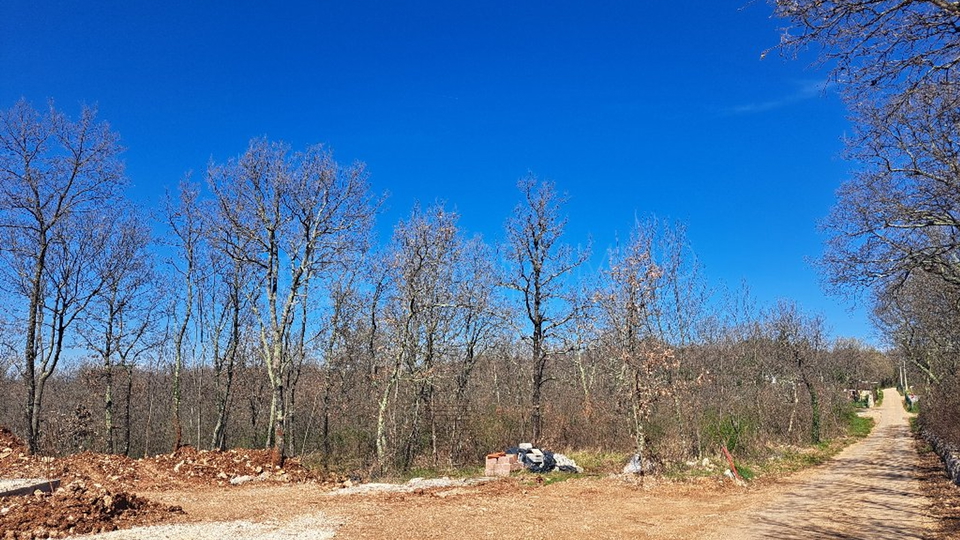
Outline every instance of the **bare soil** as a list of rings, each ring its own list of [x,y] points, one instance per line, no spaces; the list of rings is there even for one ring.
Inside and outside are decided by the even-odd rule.
[[[224,452],[198,451],[190,447],[184,447],[173,453],[136,460],[121,456],[85,452],[62,458],[30,456],[24,443],[5,428],[0,427],[0,479],[60,479],[61,487],[52,493],[36,492],[32,495],[0,497],[0,540],[15,539],[54,538],[184,520],[182,507],[175,503],[163,503],[143,497],[141,493],[164,491],[191,493],[196,490],[233,488],[231,481],[241,480],[245,483],[278,485],[311,482],[329,489],[335,486],[334,479],[321,478],[305,468],[296,459],[288,460],[282,468],[273,466],[271,452],[263,450],[232,450]],[[11,482],[3,482],[4,486],[17,487]]]
[[[51,494],[37,494],[33,496],[21,496],[0,498],[0,538],[10,539],[59,538],[79,534],[111,531],[140,524],[166,520],[170,516],[183,513],[180,508],[150,501],[126,492],[115,492],[98,485],[90,486],[81,481],[74,481]]]
[[[118,489],[143,491],[204,486],[227,486],[231,479],[244,476],[277,483],[315,481],[320,479],[317,475],[305,468],[295,459],[288,459],[282,468],[272,466],[273,454],[267,450],[235,449],[222,452],[199,450],[186,445],[175,452],[136,460],[123,456],[85,452],[61,458],[29,456],[25,445],[6,428],[0,427],[0,478],[39,478],[60,479],[64,485],[74,480],[91,481]]]
[[[343,490],[342,479],[318,479],[293,461],[282,473],[270,468],[268,452],[203,453],[190,450],[142,461],[92,455],[42,462],[26,466],[34,458],[16,459],[16,466],[8,471],[9,459],[0,457],[0,477],[14,470],[26,477],[48,477],[51,470],[77,475],[87,489],[117,490],[142,502],[127,518],[110,520],[106,528],[153,525],[91,536],[99,540],[230,538],[234,540],[277,538],[306,540],[380,538],[412,539],[447,538],[563,539],[584,538],[632,539],[703,538],[960,538],[960,490],[946,479],[935,455],[912,439],[896,393],[886,394],[883,406],[871,412],[878,421],[872,435],[844,450],[829,463],[786,477],[739,486],[721,475],[679,482],[611,476],[586,476],[552,484],[540,477],[525,474],[491,482],[427,482],[390,490]],[[37,538],[37,527],[12,529],[11,510],[0,516],[0,538]],[[230,485],[229,479],[241,474],[258,478],[241,486]],[[6,443],[0,438],[0,456]],[[11,504],[0,499],[0,507]]]

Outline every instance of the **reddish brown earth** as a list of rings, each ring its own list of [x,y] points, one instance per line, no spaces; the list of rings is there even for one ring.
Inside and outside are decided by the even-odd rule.
[[[151,529],[136,528],[89,537],[107,540],[148,538],[189,539],[228,537],[234,540],[275,538],[322,539],[396,538],[400,539],[445,538],[569,539],[580,538],[684,538],[960,538],[960,490],[946,479],[935,455],[911,437],[895,395],[887,395],[883,407],[872,412],[878,423],[871,436],[849,447],[828,463],[785,478],[763,480],[742,488],[721,476],[681,482],[649,479],[642,483],[616,476],[590,476],[549,484],[530,474],[481,484],[456,484],[401,492],[369,491],[356,494],[333,494],[339,485],[314,478],[294,461],[282,471],[270,468],[270,453],[257,451],[201,452],[189,449],[174,454],[141,460],[86,454],[55,461],[2,454],[9,443],[0,438],[0,477],[56,477],[84,482],[85,488],[61,501],[58,495],[37,497],[48,509],[9,510],[0,520],[1,538],[30,538],[51,521],[51,507],[70,507],[73,513],[105,506],[105,496],[125,509],[110,510],[90,531],[150,524],[167,524]],[[226,480],[238,475],[263,475],[263,479],[234,487]],[[37,518],[21,526],[5,517],[14,514]],[[0,507],[10,506],[10,500],[0,500]]]
[[[287,460],[283,468],[272,466],[272,453],[264,450],[199,451],[186,446],[174,453],[136,460],[127,457],[86,452],[63,458],[29,456],[25,445],[6,428],[0,427],[0,478],[60,479],[62,487],[53,493],[36,493],[32,496],[0,497],[0,540],[13,539],[54,538],[77,534],[106,531],[185,519],[180,505],[156,502],[135,493],[168,491],[190,493],[199,489],[227,489],[230,479],[244,476],[259,484],[279,484],[311,482],[332,486],[330,482],[322,482],[295,459]]]
[[[316,479],[316,476],[294,459],[287,460],[283,468],[272,466],[272,452],[265,450],[235,449],[222,452],[214,451],[202,451],[186,446],[173,453],[136,460],[123,456],[85,452],[62,458],[28,456],[25,445],[5,428],[0,427],[0,478],[59,478],[64,485],[73,480],[88,480],[119,489],[134,490],[148,490],[228,485],[230,479],[239,476],[254,476],[276,482],[299,482]]]
[[[183,512],[180,508],[149,501],[130,493],[112,491],[101,486],[93,486],[81,481],[73,481],[52,494],[0,498],[0,510],[4,511],[0,518],[0,538],[8,539],[35,538],[62,538],[70,535],[111,531],[164,520]]]

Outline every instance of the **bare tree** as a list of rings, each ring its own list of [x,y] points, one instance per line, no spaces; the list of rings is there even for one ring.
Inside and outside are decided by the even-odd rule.
[[[920,269],[933,273],[956,286],[960,279],[955,238],[957,230],[958,112],[960,92],[954,73],[960,60],[960,42],[956,38],[960,9],[956,2],[936,0],[845,0],[841,1],[775,0],[775,14],[789,21],[780,46],[788,52],[814,45],[845,92],[857,126],[857,136],[848,142],[849,156],[864,165],[854,178],[841,188],[838,202],[826,225],[832,235],[824,266],[834,285],[885,286]]]
[[[960,86],[945,83],[935,88],[925,86],[882,107],[863,107],[856,145],[851,145],[851,156],[863,164],[857,175],[838,191],[839,199],[826,224],[831,236],[823,262],[833,284],[842,287],[868,288],[873,286],[891,293],[914,272],[923,272],[937,277],[954,290],[960,290],[960,144]]]
[[[31,452],[39,451],[43,391],[46,383],[57,367],[67,332],[102,284],[91,276],[91,267],[98,253],[96,242],[104,243],[109,231],[108,209],[119,197],[125,182],[118,138],[105,123],[97,122],[95,109],[84,107],[77,122],[71,121],[51,106],[47,115],[41,115],[22,99],[11,109],[0,114],[0,230],[3,236],[2,251],[6,288],[19,302],[20,327],[25,340],[21,369],[26,392],[27,443]]]
[[[847,1],[775,0],[775,13],[790,20],[781,44],[790,52],[811,45],[817,46],[821,61],[829,63],[856,121],[857,133],[848,143],[848,155],[862,165],[854,178],[841,187],[838,201],[826,224],[831,239],[822,265],[829,280],[839,291],[870,291],[890,340],[901,347],[900,354],[921,369],[932,366],[928,359],[954,356],[953,334],[915,308],[926,301],[946,319],[955,320],[960,307],[960,233],[958,185],[960,174],[960,137],[958,133],[960,94],[956,73],[960,57],[960,42],[957,38],[960,4],[946,0],[853,0]],[[960,382],[935,381],[931,370],[924,373],[943,398],[955,394]],[[946,313],[941,310],[944,297],[955,303]],[[941,409],[944,418],[955,418],[955,410]],[[918,295],[918,283],[934,289]],[[937,406],[920,413],[927,417]]]
[[[206,332],[210,343],[210,349],[216,393],[215,403],[216,417],[211,439],[211,448],[225,450],[227,446],[227,427],[230,414],[230,403],[232,399],[235,370],[241,354],[243,336],[251,327],[248,300],[251,294],[249,267],[231,258],[215,248],[218,241],[215,236],[211,241],[214,246],[210,253],[212,259],[210,266],[213,270],[203,293],[207,295],[207,310],[210,314]],[[229,230],[216,229],[221,233],[230,234]]]
[[[517,182],[523,198],[506,225],[506,257],[510,272],[504,285],[520,294],[524,314],[529,326],[529,332],[526,336],[530,343],[533,369],[531,383],[531,414],[532,440],[537,443],[543,434],[542,398],[543,386],[549,380],[547,367],[549,362],[551,342],[559,330],[571,320],[576,311],[569,307],[569,274],[588,259],[589,250],[576,250],[560,242],[567,222],[560,212],[566,198],[557,193],[552,183],[539,181],[534,175],[528,175]]]
[[[956,289],[944,287],[939,277],[921,272],[914,272],[902,283],[897,283],[896,289],[880,294],[875,310],[875,320],[887,337],[888,342],[896,348],[901,358],[911,364],[914,369],[922,375],[922,387],[939,385],[960,367],[960,360],[956,353],[960,348],[960,334],[957,329],[960,325],[960,313],[957,309],[958,297]]]
[[[87,348],[95,352],[100,358],[104,387],[104,427],[108,452],[117,453],[115,397],[115,367],[125,369],[127,386],[125,396],[122,454],[129,450],[129,392],[131,362],[144,347],[149,347],[147,336],[156,315],[156,299],[151,255],[148,251],[151,240],[145,221],[135,209],[128,208],[119,222],[117,231],[106,246],[96,271],[103,286],[92,300],[86,315],[78,324],[78,330]]]
[[[770,316],[772,335],[776,338],[778,359],[792,372],[808,393],[811,417],[810,439],[815,444],[821,442],[822,430],[822,414],[821,395],[822,391],[818,382],[822,377],[820,370],[822,363],[822,357],[826,350],[825,331],[822,318],[818,316],[808,316],[802,313],[797,305],[791,302],[780,301]],[[791,412],[791,425],[793,415]]]
[[[703,370],[689,369],[685,365],[686,355],[699,340],[701,327],[708,314],[710,292],[702,275],[700,264],[687,239],[685,224],[680,223],[664,223],[652,218],[645,226],[655,231],[655,257],[662,272],[660,283],[661,293],[657,295],[658,307],[655,311],[656,317],[656,330],[660,340],[674,347],[674,369],[666,371],[667,385],[673,404],[676,424],[679,434],[679,445],[684,448],[687,444],[687,415],[684,410],[683,392],[702,381]]]
[[[470,386],[477,365],[481,358],[500,341],[498,337],[505,329],[510,316],[510,309],[498,292],[497,272],[493,253],[480,237],[474,237],[464,242],[460,259],[455,270],[455,301],[458,308],[456,324],[460,331],[458,338],[459,346],[456,362],[454,416],[450,437],[453,443],[451,450],[451,464],[460,463],[466,442],[463,436],[463,427],[469,406]]]
[[[573,319],[573,329],[569,332],[574,364],[577,374],[577,379],[583,395],[583,417],[589,422],[594,412],[594,394],[599,378],[604,375],[602,368],[606,367],[601,360],[610,355],[596,354],[602,347],[604,329],[602,308],[600,295],[596,294],[600,286],[592,282],[581,283],[574,300],[573,305],[577,312]]]
[[[456,335],[455,325],[457,314],[457,266],[462,257],[463,248],[457,224],[458,216],[438,205],[423,211],[417,205],[408,220],[402,221],[395,228],[391,252],[392,301],[388,308],[388,319],[391,325],[391,356],[393,360],[388,381],[384,387],[378,414],[378,446],[381,465],[385,458],[385,418],[389,395],[404,380],[410,380],[413,394],[412,401],[404,408],[408,412],[402,436],[395,437],[405,441],[397,458],[401,470],[409,468],[426,432],[436,461],[436,425],[434,413],[437,366],[451,353]],[[429,425],[424,429],[423,416]]]
[[[176,327],[174,331],[173,340],[172,422],[174,431],[174,450],[179,449],[183,443],[182,396],[182,374],[187,354],[188,332],[191,327],[194,310],[197,299],[197,286],[204,240],[204,219],[199,196],[199,186],[185,180],[180,183],[175,200],[168,195],[164,209],[166,223],[170,231],[170,243],[177,251],[177,258],[170,259],[170,265],[182,284],[182,294],[176,294],[171,300],[171,308]]]
[[[669,375],[677,368],[675,348],[665,339],[660,326],[661,296],[667,293],[664,284],[664,268],[654,260],[655,228],[637,223],[626,246],[611,252],[607,283],[600,295],[599,302],[607,323],[609,346],[612,355],[619,359],[622,367],[621,377],[631,404],[634,446],[643,470],[647,457],[647,442],[646,427],[653,405],[661,398],[670,394]]]
[[[775,14],[788,20],[781,46],[787,52],[814,45],[848,96],[848,101],[857,122],[857,136],[848,143],[850,157],[864,164],[860,172],[840,190],[840,199],[827,224],[832,237],[825,263],[834,284],[860,286],[905,279],[910,272],[921,269],[932,273],[957,286],[960,276],[955,238],[957,229],[958,113],[960,94],[955,73],[960,57],[960,42],[956,38],[960,4],[944,0],[845,0],[841,1],[775,0]]]
[[[366,305],[364,296],[360,290],[363,285],[362,276],[369,271],[363,261],[358,261],[355,265],[331,277],[328,287],[331,304],[327,312],[323,333],[324,338],[323,351],[324,378],[322,391],[315,399],[321,399],[320,424],[320,448],[324,470],[329,470],[330,461],[334,454],[333,441],[335,394],[335,387],[342,388],[351,373],[361,372],[362,368],[360,360],[366,351],[366,345],[363,333],[365,308],[376,311],[377,305]],[[310,423],[304,434],[301,448],[305,451],[308,439]],[[368,375],[364,369],[363,374]]]
[[[226,250],[235,260],[253,268],[261,290],[251,305],[258,320],[261,350],[272,390],[270,425],[268,443],[273,446],[277,462],[282,462],[286,451],[285,427],[289,395],[286,387],[297,357],[295,327],[308,324],[307,296],[318,275],[332,267],[345,252],[363,248],[375,208],[367,193],[366,172],[361,164],[340,167],[329,152],[318,146],[292,154],[284,144],[254,139],[243,156],[224,165],[211,165],[207,180],[216,197],[217,216],[220,226],[232,229],[235,234],[221,238],[230,242]]]

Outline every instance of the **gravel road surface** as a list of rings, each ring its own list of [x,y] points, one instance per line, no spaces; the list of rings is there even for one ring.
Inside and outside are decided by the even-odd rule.
[[[929,516],[929,502],[923,494],[915,472],[917,455],[909,428],[908,415],[902,408],[900,395],[893,389],[885,389],[882,405],[868,412],[876,419],[876,427],[866,439],[847,448],[826,465],[802,473],[789,480],[787,488],[768,502],[733,514],[726,525],[707,538],[744,540],[758,538],[797,539],[832,538],[861,538],[865,539],[894,538],[901,540],[928,538],[936,524]]]

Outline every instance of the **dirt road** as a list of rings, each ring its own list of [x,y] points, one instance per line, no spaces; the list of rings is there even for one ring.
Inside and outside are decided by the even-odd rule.
[[[899,395],[893,389],[885,389],[882,405],[871,412],[877,423],[872,433],[863,441],[847,448],[827,465],[801,474],[789,480],[784,493],[771,498],[769,502],[731,515],[727,526],[706,538],[758,538],[796,539],[817,538],[886,538],[909,539],[929,537],[936,524],[929,516],[929,501],[924,497],[914,471],[917,458],[913,440],[909,431],[908,416],[902,408]]]
[[[616,478],[585,478],[541,486],[530,478],[404,492],[333,495],[327,489],[312,485],[263,485],[144,493],[150,499],[183,506],[191,523],[146,530],[120,531],[96,538],[120,540],[144,538],[197,539],[229,536],[233,540],[276,538],[307,540],[379,538],[410,539],[442,538],[565,539],[594,538],[612,539],[843,538],[936,538],[936,522],[928,516],[927,505],[913,471],[917,456],[897,394],[887,391],[882,407],[871,412],[878,421],[872,435],[842,452],[835,460],[776,483],[742,488],[716,477],[697,483],[672,484],[648,480],[643,486]]]

